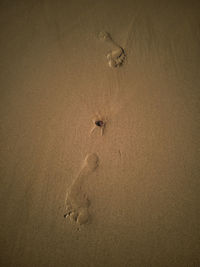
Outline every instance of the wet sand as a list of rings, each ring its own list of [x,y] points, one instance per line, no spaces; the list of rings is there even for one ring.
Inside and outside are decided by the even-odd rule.
[[[199,130],[200,68],[200,1],[110,1],[46,1],[30,1],[0,2],[1,35],[0,48],[1,53],[0,70],[0,212],[1,216],[0,231],[0,265],[4,267],[11,266],[20,267],[29,266],[110,267],[114,266],[155,267],[192,267],[200,266],[200,220],[199,205],[200,201]]]

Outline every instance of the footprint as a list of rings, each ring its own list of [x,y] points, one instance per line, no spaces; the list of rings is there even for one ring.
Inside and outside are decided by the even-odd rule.
[[[90,202],[87,196],[83,191],[82,186],[85,179],[90,174],[95,171],[95,170],[98,166],[98,162],[99,160],[97,155],[93,153],[92,154],[88,154],[85,159],[79,174],[73,182],[69,189],[67,193],[66,200],[66,212],[64,216],[65,217],[69,217],[70,221],[75,222],[81,225],[87,223],[89,219],[89,214],[88,209],[90,205]]]
[[[119,45],[114,42],[110,34],[106,32],[103,31],[99,33],[99,39],[106,42],[109,42],[110,44],[113,48],[107,55],[108,64],[111,68],[115,68],[121,66],[124,62],[125,58],[126,58],[124,49],[119,46]]]

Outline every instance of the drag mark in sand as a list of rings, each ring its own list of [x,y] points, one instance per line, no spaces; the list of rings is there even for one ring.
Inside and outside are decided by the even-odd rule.
[[[112,46],[112,50],[107,54],[108,65],[112,68],[115,68],[121,66],[124,62],[125,58],[126,58],[124,49],[114,42],[110,34],[106,32],[102,31],[99,34],[99,39],[103,41],[107,42]]]
[[[78,175],[73,182],[69,189],[67,193],[66,200],[66,212],[64,216],[65,217],[69,217],[70,221],[75,222],[81,225],[87,223],[89,219],[89,214],[88,209],[90,205],[90,202],[87,196],[83,191],[82,186],[84,181],[87,176],[94,172],[98,165],[99,160],[98,156],[94,153],[90,154],[88,154],[85,159],[79,174]]]
[[[121,152],[122,151],[118,150],[120,161],[121,159],[121,155],[122,157],[121,153]]]

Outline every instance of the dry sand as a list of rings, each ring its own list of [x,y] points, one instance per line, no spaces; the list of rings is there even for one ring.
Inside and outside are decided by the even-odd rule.
[[[0,120],[1,133],[0,150],[0,173],[1,177],[0,198],[0,266],[29,267],[33,266],[98,267],[169,267],[179,266],[195,267],[200,265],[200,174],[198,148],[199,144],[200,52],[200,1],[101,0],[97,1],[82,0],[7,1],[1,0],[0,5],[1,37],[0,46],[1,55]],[[96,120],[102,121],[101,127],[94,124]]]

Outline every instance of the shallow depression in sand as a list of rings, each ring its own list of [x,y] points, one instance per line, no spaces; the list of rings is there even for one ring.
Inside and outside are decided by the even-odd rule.
[[[69,217],[71,222],[75,222],[81,225],[87,223],[89,219],[89,213],[88,209],[90,205],[90,202],[86,194],[83,190],[82,186],[84,181],[98,166],[99,159],[97,155],[98,154],[92,153],[86,156],[80,171],[78,175],[74,180],[67,193],[66,200],[66,211],[64,217]]]

